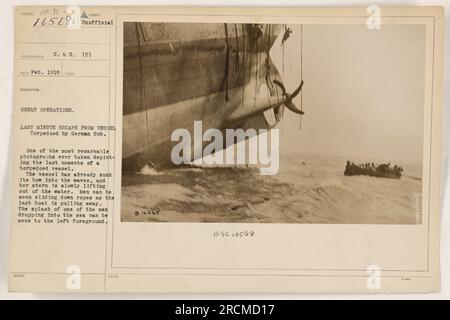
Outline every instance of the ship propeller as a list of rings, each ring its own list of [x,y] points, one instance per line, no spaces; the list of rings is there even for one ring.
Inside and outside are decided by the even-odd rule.
[[[297,114],[303,115],[304,113],[302,110],[298,109],[294,103],[292,101],[300,92],[303,86],[304,81],[302,80],[300,84],[296,90],[290,94],[288,93],[287,92],[283,83],[277,80],[272,81],[278,86],[281,88],[283,96],[285,97],[285,105],[288,109]]]

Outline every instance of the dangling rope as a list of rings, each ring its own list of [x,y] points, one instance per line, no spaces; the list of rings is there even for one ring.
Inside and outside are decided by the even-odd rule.
[[[228,90],[228,86],[229,60],[229,51],[228,34],[228,30],[226,22],[224,25],[225,27],[225,44],[226,50],[225,73],[225,101],[227,102],[229,101]]]
[[[279,96],[278,91],[281,89],[277,86],[274,86],[275,93],[277,101],[277,105],[281,105],[280,104]],[[273,39],[275,36],[275,32],[273,27],[272,29],[272,35]],[[277,73],[276,71],[274,74],[275,81],[276,80],[278,80]],[[278,112],[276,116],[277,118],[277,120],[279,120],[278,116]],[[281,109],[281,107],[279,107],[278,110],[279,112]],[[284,57],[283,58],[284,60]]]
[[[301,71],[300,73],[301,77],[301,81],[303,81],[303,24],[301,24],[300,29],[301,27],[300,34],[301,32],[300,48],[301,46],[300,59]],[[301,99],[300,106],[300,110],[303,111],[303,90],[301,90],[300,93],[300,101]],[[300,115],[299,125],[299,129],[301,129],[302,123],[302,115]]]
[[[138,46],[139,59],[140,79],[141,88],[140,101],[140,111],[142,112],[144,108],[145,100],[146,102],[145,89],[144,80],[143,61],[143,57],[141,44],[139,28],[141,30],[142,36],[145,40],[145,37],[141,23],[137,22],[135,24],[136,34]],[[150,151],[150,137],[149,128],[148,113],[148,109],[145,109],[146,126],[147,134],[147,146]]]
[[[282,77],[280,78],[285,79],[285,49],[284,41],[282,41]],[[285,26],[284,24],[285,31],[286,33],[287,28],[286,24]]]
[[[248,33],[247,35],[249,39],[249,47],[250,45],[249,52],[249,68],[248,66],[249,71],[248,76],[249,82],[251,81],[253,68],[253,60],[252,62],[253,55],[251,51],[252,49],[252,44],[251,39],[252,35],[251,33],[251,29],[248,29]]]
[[[265,64],[265,69],[266,67],[265,74],[265,79],[268,90],[267,91],[267,97],[268,105],[270,102],[270,98],[272,95],[272,88],[271,75],[270,54],[271,33],[271,26],[269,23],[268,27],[267,38],[266,50],[265,55],[266,53]]]
[[[245,31],[244,24],[241,24],[242,32],[243,42],[242,65],[242,92],[241,107],[244,107],[245,93],[245,86],[246,82],[245,75],[245,68],[246,58],[245,53],[246,47]]]
[[[292,47],[293,46],[289,45],[289,50],[288,55],[289,55],[288,59],[289,63],[289,68],[288,72],[292,73],[293,66],[292,57]],[[289,32],[292,33],[292,32],[293,31]],[[289,27],[288,29],[290,30]]]
[[[235,71],[238,72],[239,70],[240,59],[239,54],[239,41],[237,28],[237,24],[234,24],[235,33],[236,45],[236,54]]]
[[[256,48],[255,53],[256,51],[255,70],[255,85],[253,97],[253,107],[256,108],[256,103],[258,90],[259,70],[260,63],[259,48],[259,36],[256,35],[257,33],[257,29],[254,29],[255,34],[255,42]]]

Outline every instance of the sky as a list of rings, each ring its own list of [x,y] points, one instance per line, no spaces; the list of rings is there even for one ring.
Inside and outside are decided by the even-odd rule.
[[[297,106],[303,105],[302,127],[299,131],[299,116],[285,109],[285,116],[279,126],[281,130],[281,147],[294,152],[344,156],[349,158],[356,157],[367,160],[396,161],[418,163],[422,162],[422,146],[425,75],[425,25],[382,25],[381,30],[370,30],[364,25],[304,25],[302,31],[300,25],[293,25],[291,35],[284,47],[284,75],[282,62],[283,50],[280,45],[280,41],[276,41],[271,51],[272,59],[279,70],[287,89],[292,92],[303,77],[304,82],[303,93],[293,100]]]

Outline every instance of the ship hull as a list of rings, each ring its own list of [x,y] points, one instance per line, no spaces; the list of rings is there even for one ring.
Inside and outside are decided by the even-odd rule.
[[[271,90],[271,95],[282,95],[277,87],[272,85],[272,80],[279,78],[279,74],[268,57],[268,51],[278,35],[278,26],[266,25],[258,28],[262,33],[256,38],[248,25],[226,24],[196,24],[183,28],[178,24],[164,24],[163,33],[160,25],[146,24],[147,29],[135,23],[126,23],[125,27],[128,34],[128,42],[124,47],[123,118],[122,168],[126,171],[136,171],[148,162],[159,168],[171,165],[171,151],[176,142],[171,141],[171,135],[174,130],[180,128],[187,129],[193,137],[194,121],[202,121],[203,129],[247,128],[250,122],[253,129],[270,128],[275,124],[266,122],[263,114],[258,114],[236,123],[227,123],[226,119],[238,108],[251,108],[263,83]],[[136,40],[131,40],[134,29]]]

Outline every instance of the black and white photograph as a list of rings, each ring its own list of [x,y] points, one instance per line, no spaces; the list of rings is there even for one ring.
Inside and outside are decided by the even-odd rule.
[[[268,24],[124,22],[123,51],[123,120],[121,215],[122,222],[306,223],[321,224],[421,224],[425,67],[425,26],[412,24],[384,24],[380,27],[363,24]]]
[[[9,79],[9,101],[0,96],[11,111],[2,118],[9,138],[4,140],[5,176],[3,238],[4,256],[0,263],[4,278],[0,283],[0,296],[8,298],[88,297],[199,298],[207,302],[183,301],[161,305],[165,318],[281,315],[281,307],[267,299],[261,302],[239,302],[239,297],[331,298],[341,295],[350,299],[372,295],[377,298],[446,298],[449,266],[448,241],[449,183],[448,162],[449,104],[448,26],[450,6],[440,0],[375,4],[354,0],[340,2],[299,0],[291,3],[187,3],[98,4],[18,5],[0,11],[10,29],[4,46],[7,58],[3,62],[8,69],[0,80]],[[213,303],[215,297],[224,297],[230,301]]]

